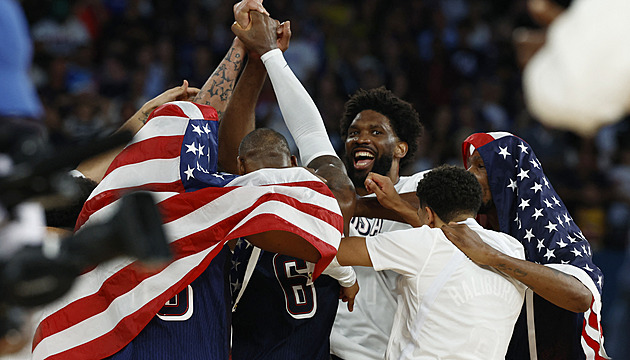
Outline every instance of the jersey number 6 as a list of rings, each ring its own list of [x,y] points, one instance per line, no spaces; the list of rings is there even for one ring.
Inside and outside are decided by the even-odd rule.
[[[301,319],[310,318],[315,314],[317,307],[317,302],[316,291],[312,281],[308,274],[309,270],[305,261],[303,260],[290,257],[284,255],[276,254],[273,261],[275,273],[281,287],[282,287],[285,297],[286,310],[294,319]]]

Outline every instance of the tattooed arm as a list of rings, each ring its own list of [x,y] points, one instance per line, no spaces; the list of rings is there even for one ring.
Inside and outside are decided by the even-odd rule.
[[[463,224],[450,223],[441,227],[447,238],[473,261],[479,265],[486,265],[496,269],[528,286],[532,291],[555,305],[567,310],[578,313],[586,311],[591,304],[592,294],[584,284],[574,277],[549,267],[532,262],[511,257],[498,251],[482,241],[478,234]]]
[[[229,50],[221,62],[208,79],[192,102],[205,105],[210,105],[216,109],[221,120],[232,94],[237,77],[243,67],[246,50],[242,42],[237,38],[235,38]]]

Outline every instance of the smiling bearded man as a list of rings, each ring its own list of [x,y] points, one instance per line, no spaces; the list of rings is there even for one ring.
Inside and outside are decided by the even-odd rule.
[[[371,172],[389,177],[398,193],[415,192],[418,181],[423,177],[424,171],[410,176],[399,176],[399,168],[410,160],[417,149],[422,127],[418,114],[409,103],[398,98],[390,91],[382,87],[369,90],[359,90],[346,102],[344,115],[341,120],[341,136],[345,143],[344,163],[358,195],[363,196],[368,195],[365,185],[366,176]],[[376,272],[372,268],[356,267],[357,279],[361,287],[361,295],[356,297],[354,310],[351,314],[345,307],[339,307],[331,335],[331,351],[333,358],[354,359],[383,359],[389,338],[396,309],[396,281],[398,274],[391,271]],[[361,217],[354,217],[350,223],[349,236],[372,236],[379,233],[411,228],[408,224],[389,220]]]

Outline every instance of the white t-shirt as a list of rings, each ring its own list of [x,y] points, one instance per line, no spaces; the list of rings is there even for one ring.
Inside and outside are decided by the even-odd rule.
[[[345,303],[340,303],[331,334],[331,353],[344,359],[353,360],[382,360],[385,355],[394,317],[396,310],[396,281],[398,274],[392,271],[375,272],[373,268],[357,266],[355,270],[360,288],[360,292],[355,299],[354,312],[349,312]],[[412,228],[409,224],[388,220],[356,217],[351,220],[349,236],[369,236],[392,231]],[[401,177],[394,187],[398,193],[416,192],[417,184],[427,171],[423,171],[410,176]]]
[[[424,227],[387,233],[366,238],[366,245],[375,270],[392,270],[402,275],[398,279],[398,306],[386,355],[386,359],[504,359],[515,323],[520,313],[526,288],[522,283],[493,269],[476,265],[448,240],[439,228]],[[483,241],[505,254],[524,260],[524,250],[520,242],[506,234],[484,229],[474,220],[470,218],[463,222],[480,235]]]

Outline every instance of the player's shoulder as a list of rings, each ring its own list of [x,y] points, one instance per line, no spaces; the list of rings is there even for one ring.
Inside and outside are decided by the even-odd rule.
[[[396,190],[400,192],[408,192],[415,191],[417,187],[418,182],[430,171],[430,170],[421,171],[411,175],[405,176],[400,176],[398,181],[395,185]]]

